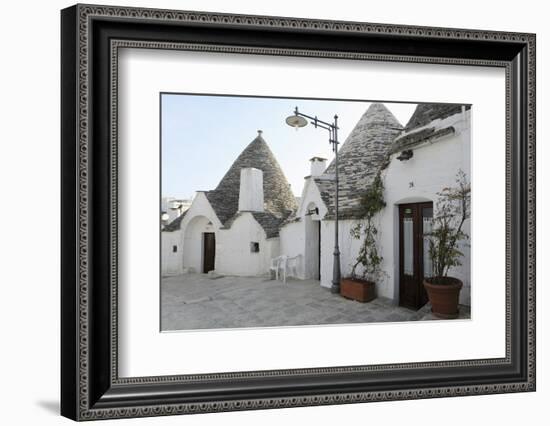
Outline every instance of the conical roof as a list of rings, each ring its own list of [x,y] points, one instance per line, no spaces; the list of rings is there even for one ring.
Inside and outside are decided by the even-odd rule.
[[[373,103],[362,116],[339,150],[339,216],[343,218],[353,218],[359,214],[360,201],[361,197],[373,180],[379,170],[387,160],[388,153],[394,139],[404,128],[391,112],[382,103]],[[320,190],[323,199],[329,210],[327,218],[334,217],[334,181],[329,179],[335,174],[334,159],[323,175],[315,180]]]
[[[263,171],[264,211],[272,216],[279,218],[286,218],[290,212],[297,208],[296,201],[288,182],[272,152],[259,131],[257,136],[241,153],[221,180],[215,190],[206,192],[206,195],[221,222],[225,224],[234,216],[238,209],[241,169],[253,167]]]

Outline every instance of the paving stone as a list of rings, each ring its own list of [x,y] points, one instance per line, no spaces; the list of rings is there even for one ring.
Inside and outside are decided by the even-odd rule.
[[[320,286],[318,281],[310,280],[301,281],[293,279],[284,284],[280,281],[268,280],[264,277],[220,277],[213,281],[207,274],[196,273],[162,278],[161,287],[161,330],[177,330],[272,327],[308,325],[412,321],[438,319],[431,312],[431,308],[428,304],[417,312],[394,305],[391,300],[380,298],[368,303],[361,303],[343,298]],[[470,319],[470,309],[461,305],[459,319]]]

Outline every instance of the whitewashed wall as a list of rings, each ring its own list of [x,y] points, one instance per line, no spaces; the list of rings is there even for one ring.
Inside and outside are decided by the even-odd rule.
[[[281,241],[281,254],[292,256],[301,255],[303,260],[298,274],[300,279],[318,279],[318,267],[314,252],[317,248],[316,221],[321,219],[320,234],[320,280],[321,286],[328,288],[332,286],[334,250],[334,220],[322,220],[328,211],[322,199],[318,188],[311,178],[306,178],[300,204],[297,215],[301,220],[287,225],[280,231]],[[349,276],[360,246],[360,241],[352,238],[350,232],[356,221],[342,220],[339,223],[339,239],[341,272],[342,276]],[[306,216],[307,211],[316,207],[320,209],[318,215]]]
[[[279,238],[273,238],[267,239],[263,229],[249,212],[244,212],[234,221],[229,229],[223,229],[221,224],[203,192],[199,192],[195,198],[180,226],[180,230],[172,232],[162,232],[162,251],[161,272],[163,276],[180,274],[185,271],[201,273],[203,264],[203,232],[214,232],[216,241],[215,262],[215,271],[220,274],[243,276],[268,275],[271,259],[278,256],[280,252]],[[259,242],[260,252],[251,252],[250,242]],[[173,252],[173,245],[177,246],[177,253]]]
[[[301,256],[301,258],[296,267],[296,274],[298,279],[305,279],[304,259],[305,251],[305,228],[303,219],[298,221],[292,222],[284,226],[280,231],[280,254],[290,256],[288,257]]]
[[[242,168],[240,172],[240,182],[238,206],[238,211],[254,211],[259,212],[264,211],[263,173],[262,170],[250,167],[248,168]]]
[[[163,276],[168,275],[181,274],[185,268],[191,268],[196,272],[202,272],[203,241],[202,233],[207,232],[216,232],[221,226],[221,224],[203,192],[198,192],[187,212],[180,225],[180,230],[171,232],[161,232],[162,248],[161,272]],[[175,253],[172,252],[172,245],[177,245],[179,250]]]
[[[313,181],[311,177],[306,177],[305,182],[296,216],[299,219],[286,225],[280,230],[280,254],[290,256],[288,257],[300,256],[296,272],[299,279],[318,279],[318,267],[315,260],[311,257],[315,257],[314,253],[317,249],[316,231],[317,225],[316,221],[321,220],[325,215],[327,210],[322,200],[318,187]],[[319,208],[319,214],[306,216],[307,211],[314,208]],[[321,236],[323,231],[322,230],[323,224],[321,224]]]
[[[203,252],[204,248],[203,235],[205,233],[215,233],[216,243],[219,237],[219,233],[207,216],[200,215],[196,215],[187,223],[183,233],[183,267],[189,272],[203,273]],[[217,252],[216,254],[216,264],[218,259]]]
[[[321,226],[321,285],[328,288],[332,286],[334,255],[335,235],[335,222],[331,220],[329,221],[322,221]],[[352,238],[350,233],[356,221],[348,220],[339,220],[339,238],[340,260],[341,276],[345,277],[351,274],[352,267],[359,251],[360,241]]]
[[[183,267],[183,239],[181,230],[170,232],[161,232],[161,276],[177,275],[182,273]],[[176,247],[176,252],[172,251],[174,246]]]
[[[303,262],[304,264],[304,277],[308,279],[319,279],[319,261],[320,263],[319,252],[320,235],[319,225],[320,221],[317,215],[308,215],[303,218],[305,235],[305,242]]]
[[[221,274],[241,276],[268,275],[271,258],[278,256],[279,246],[279,238],[273,238],[267,239],[265,232],[255,219],[251,213],[243,212],[234,221],[229,229],[221,229],[216,235],[216,272]],[[251,252],[250,242],[259,242],[259,252]]]
[[[455,115],[435,123],[442,127],[451,126],[455,127],[455,133],[434,143],[414,148],[414,155],[409,161],[400,161],[395,158],[398,154],[393,155],[390,164],[383,174],[385,189],[385,198],[387,205],[379,218],[380,224],[379,228],[381,245],[381,254],[384,259],[382,266],[383,270],[388,274],[388,279],[378,286],[379,295],[389,298],[397,302],[399,293],[398,210],[398,204],[428,201],[434,202],[434,210],[437,197],[436,193],[445,187],[455,186],[456,174],[459,169],[463,170],[470,180],[470,129],[469,124],[470,110],[462,114]],[[470,295],[470,255],[469,248],[464,246],[463,251],[465,255],[463,259],[463,265],[450,271],[449,274],[462,280],[464,284],[460,297],[460,303],[469,303]],[[470,235],[470,224],[467,220],[464,231]]]

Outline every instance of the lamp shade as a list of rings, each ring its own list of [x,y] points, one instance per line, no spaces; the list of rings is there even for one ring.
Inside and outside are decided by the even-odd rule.
[[[297,129],[303,127],[307,125],[307,120],[300,116],[294,114],[286,118],[286,124]]]

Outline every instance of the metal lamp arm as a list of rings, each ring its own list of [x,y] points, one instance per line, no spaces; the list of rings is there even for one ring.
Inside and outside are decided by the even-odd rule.
[[[305,118],[310,120],[313,125],[329,130],[331,130],[335,128],[337,128],[334,123],[329,123],[325,121],[321,120],[316,117],[313,117],[298,111],[297,107],[294,112],[296,116],[301,116]]]

